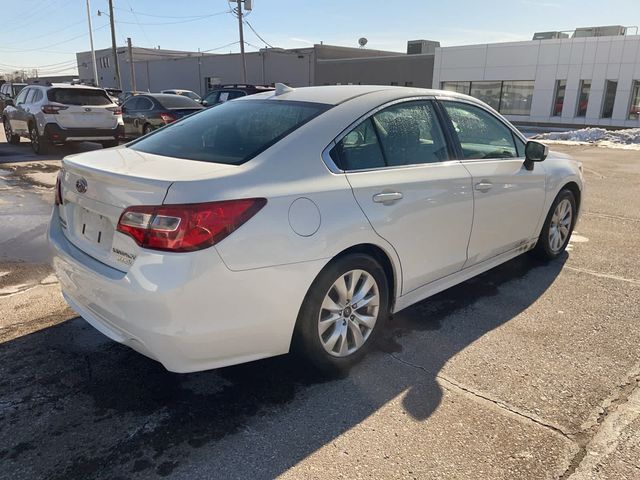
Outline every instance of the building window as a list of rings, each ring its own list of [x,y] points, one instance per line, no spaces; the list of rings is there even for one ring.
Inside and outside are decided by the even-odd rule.
[[[578,97],[578,102],[576,112],[576,117],[585,117],[588,105],[591,84],[591,80],[581,80],[580,85]]]
[[[405,83],[404,83],[406,87],[411,87],[413,86],[413,82],[411,81],[405,81]]]
[[[640,119],[640,80],[634,80],[631,92],[631,102],[628,115],[628,120],[636,120]]]
[[[502,82],[486,81],[480,82],[472,82],[470,95],[486,103],[496,110],[499,110],[501,94]]]
[[[534,87],[534,81],[504,81],[502,87],[502,91],[499,109],[500,113],[507,115],[529,115],[530,113]]]
[[[390,84],[392,86],[398,86],[398,82],[396,81],[391,81]]]
[[[615,80],[606,80],[605,88],[601,118],[611,118],[612,116],[614,105],[618,82]]]
[[[554,100],[553,108],[552,112],[552,116],[561,116],[563,108],[566,89],[566,80],[556,80]]]
[[[441,82],[441,90],[451,91],[468,95],[470,94],[471,82],[459,81],[449,81],[445,82]]]

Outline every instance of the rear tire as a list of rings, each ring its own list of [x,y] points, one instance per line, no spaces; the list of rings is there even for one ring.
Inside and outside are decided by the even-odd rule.
[[[7,142],[12,145],[18,145],[20,142],[20,136],[16,134],[13,134],[10,124],[8,119],[3,119],[3,120],[5,135]]]
[[[153,131],[153,129],[151,125],[149,124],[145,124],[143,127],[143,135],[146,135]]]
[[[544,223],[537,243],[533,251],[535,255],[542,259],[549,260],[555,259],[564,252],[569,241],[575,225],[577,208],[574,195],[569,189],[562,189],[555,199],[549,211]]]
[[[115,147],[119,145],[119,141],[115,140],[111,140],[113,141],[104,141],[100,142],[103,148],[111,148]]]
[[[347,370],[359,361],[371,347],[389,315],[389,295],[388,282],[383,267],[373,258],[365,254],[357,253],[341,257],[333,261],[322,270],[311,286],[300,309],[294,334],[293,351],[304,357],[320,370],[331,373]]]
[[[40,135],[37,128],[32,122],[29,126],[29,131],[32,149],[36,154],[41,155],[48,153],[50,145],[49,140],[45,137]]]

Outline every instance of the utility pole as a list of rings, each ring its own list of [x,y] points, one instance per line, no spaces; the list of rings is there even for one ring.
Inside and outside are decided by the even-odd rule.
[[[113,1],[109,0],[109,13],[111,33],[112,47],[112,54],[115,68],[117,85],[116,85],[118,89],[122,89],[122,85],[121,80],[118,60],[117,53],[115,31],[115,25],[113,7]]]
[[[133,56],[132,45],[131,38],[127,37],[128,55],[129,59],[130,73],[131,87],[132,91],[136,91],[137,89],[136,87],[135,68]]]
[[[92,61],[93,65],[94,83],[97,86],[99,86],[99,80],[97,70],[97,65],[94,47],[91,16],[90,0],[86,0],[87,15],[88,21],[90,42]]]
[[[243,33],[243,21],[242,4],[242,0],[237,0],[237,13],[239,25],[239,32],[240,46],[242,66],[242,83],[247,83],[246,76],[246,68],[245,49]]]

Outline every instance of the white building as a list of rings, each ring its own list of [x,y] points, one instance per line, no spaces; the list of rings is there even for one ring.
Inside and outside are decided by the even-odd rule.
[[[433,87],[466,93],[484,100],[516,123],[567,126],[595,126],[640,127],[640,35],[627,35],[627,29],[619,27],[605,31],[601,28],[577,29],[570,38],[557,38],[528,41],[438,48],[435,53]],[[547,32],[548,36],[562,37],[567,35],[560,32]],[[609,36],[585,36],[590,34],[600,35],[604,33]],[[613,30],[617,35],[609,35]]]

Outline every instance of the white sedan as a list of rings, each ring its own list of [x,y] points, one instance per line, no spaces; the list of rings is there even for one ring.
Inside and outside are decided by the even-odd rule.
[[[72,308],[103,334],[161,362],[169,371],[186,372],[215,368],[281,354],[295,349],[321,368],[334,370],[349,367],[367,351],[389,315],[532,249],[551,260],[563,253],[577,219],[584,185],[581,165],[566,157],[552,154],[540,143],[528,141],[506,120],[479,100],[451,92],[386,86],[333,86],[292,89],[279,84],[276,90],[228,102],[189,117],[121,147],[69,156],[63,160],[49,232],[55,267],[65,297]]]

